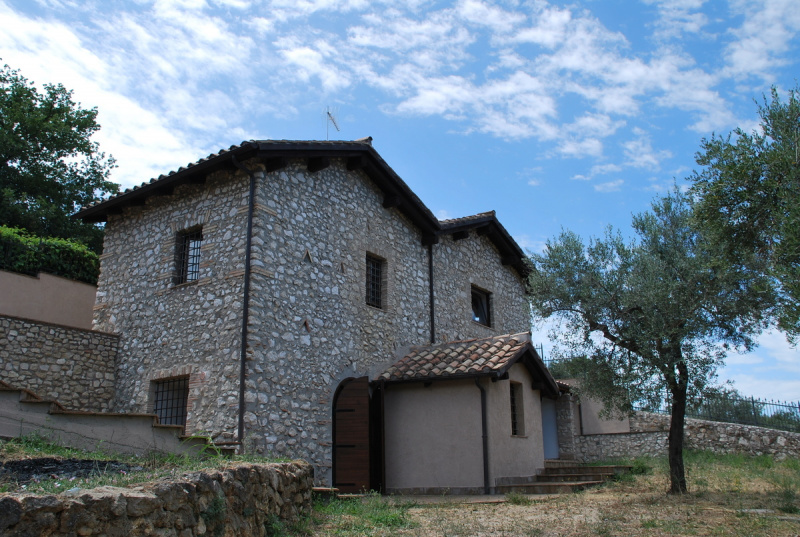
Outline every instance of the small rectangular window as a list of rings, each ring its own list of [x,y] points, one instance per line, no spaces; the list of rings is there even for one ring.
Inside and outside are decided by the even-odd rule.
[[[383,308],[385,301],[384,293],[385,269],[385,260],[367,253],[366,258],[366,304],[378,308]]]
[[[472,310],[472,319],[476,322],[487,326],[491,326],[491,309],[490,311],[491,302],[490,298],[491,294],[487,291],[472,286],[471,292]]]
[[[512,436],[524,436],[524,428],[522,400],[522,384],[512,382],[510,385],[510,400],[511,422],[511,431]]]
[[[154,385],[154,403],[153,412],[158,416],[160,424],[185,426],[186,422],[188,401],[188,377],[181,377],[152,382]]]
[[[200,268],[201,248],[203,239],[202,228],[198,227],[187,230],[178,233],[176,243],[176,276],[175,281],[176,285],[196,281],[199,279]]]

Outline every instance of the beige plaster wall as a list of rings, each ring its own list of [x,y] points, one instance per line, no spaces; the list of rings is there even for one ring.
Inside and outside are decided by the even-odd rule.
[[[544,465],[544,456],[542,436],[541,403],[540,391],[531,389],[532,378],[526,368],[520,364],[516,364],[509,371],[509,379],[492,383],[488,380],[481,381],[487,390],[489,425],[490,481],[493,486],[498,478],[528,476],[534,476]],[[522,387],[524,435],[511,436],[510,390],[511,382],[519,382]]]
[[[483,488],[483,472],[480,392],[473,380],[455,381],[434,382],[426,388],[420,383],[387,386],[385,398],[385,459],[386,487],[389,492],[404,489],[449,489],[454,493],[460,488],[479,490]]]
[[[34,277],[0,270],[0,314],[88,330],[92,328],[93,307],[95,302],[96,287],[91,285],[44,273]]]
[[[588,397],[584,394],[580,398],[579,410],[580,414],[580,431],[583,435],[606,434],[627,433],[631,432],[629,419],[627,417],[620,419],[615,419],[601,418],[600,413],[603,408],[602,402],[592,398]],[[559,380],[571,386],[578,386],[578,379]]]

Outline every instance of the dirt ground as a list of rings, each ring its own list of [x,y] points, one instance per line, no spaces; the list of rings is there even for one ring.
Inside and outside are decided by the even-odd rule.
[[[692,493],[682,496],[666,495],[667,483],[660,476],[641,476],[633,483],[612,483],[603,487],[573,494],[540,496],[529,495],[498,503],[496,496],[492,503],[466,503],[456,498],[443,497],[434,502],[416,503],[413,497],[396,498],[392,501],[412,505],[408,511],[411,527],[375,528],[363,535],[433,537],[469,536],[474,537],[577,537],[618,536],[622,537],[663,536],[800,537],[800,515],[786,513],[778,509],[774,492],[746,486],[739,490],[718,489],[713,486],[696,486]],[[360,532],[342,533],[340,529],[323,525],[315,528],[314,536],[339,535],[362,535]]]
[[[109,472],[129,472],[143,469],[139,467],[133,467],[127,464],[111,460],[104,461],[95,460],[64,459],[45,457],[43,458],[26,458],[14,460],[10,460],[0,463],[0,483],[16,483],[20,487],[32,481],[39,482],[51,479],[66,480],[88,477]]]

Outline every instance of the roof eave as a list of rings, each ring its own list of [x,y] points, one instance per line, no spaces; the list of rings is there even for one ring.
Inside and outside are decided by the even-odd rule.
[[[147,198],[154,195],[169,194],[178,186],[192,182],[214,171],[233,166],[231,162],[232,156],[244,160],[254,157],[265,159],[278,157],[297,158],[325,157],[355,159],[355,157],[364,157],[362,161],[354,164],[352,169],[361,169],[384,193],[384,207],[395,207],[404,214],[420,229],[423,241],[434,241],[440,228],[439,221],[405,183],[368,143],[298,141],[288,142],[263,141],[249,141],[222,151],[210,158],[204,159],[197,163],[162,176],[107,200],[82,209],[73,216],[88,222],[105,222],[110,214],[120,214],[125,207],[144,204]]]

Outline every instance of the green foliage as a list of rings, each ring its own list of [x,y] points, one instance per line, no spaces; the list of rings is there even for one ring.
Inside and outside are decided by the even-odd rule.
[[[797,409],[797,405],[792,406],[775,403],[766,403],[758,399],[744,397],[736,390],[727,386],[708,388],[703,395],[702,399],[695,402],[688,414],[692,417],[714,421],[744,424],[791,431],[800,432],[800,413]],[[773,412],[777,408],[784,408]]]
[[[99,256],[82,244],[71,240],[56,238],[41,238],[33,236],[19,229],[0,226],[0,269],[8,271],[31,275],[43,272],[91,284],[96,284],[99,272]]]
[[[751,349],[754,335],[764,326],[765,314],[774,303],[766,277],[746,265],[728,263],[721,254],[720,246],[692,225],[693,211],[688,199],[676,187],[670,195],[654,200],[651,211],[634,216],[632,225],[639,239],[628,242],[610,228],[602,239],[592,239],[587,246],[575,233],[565,232],[547,244],[544,254],[533,254],[528,294],[534,317],[554,317],[562,323],[554,332],[562,353],[580,357],[581,390],[603,402],[605,409],[629,413],[632,400],[660,406],[664,393],[669,393],[673,424],[679,431],[669,444],[674,477],[673,492],[685,492],[682,456],[682,433],[687,401],[700,396],[713,379],[729,347]]]
[[[505,501],[513,505],[519,505],[526,506],[532,504],[532,500],[527,496],[521,493],[517,492],[510,492],[505,494]]]
[[[632,463],[630,471],[631,475],[649,475],[652,471],[652,467],[648,461],[642,458],[637,458]]]
[[[107,180],[115,161],[101,153],[96,142],[91,141],[91,136],[101,127],[96,123],[97,109],[84,109],[72,100],[72,93],[61,85],[45,84],[42,93],[17,71],[6,65],[0,70],[0,224],[23,228],[36,235],[72,239],[87,245],[96,253],[102,250],[102,228],[75,220],[70,217],[78,208],[99,200],[106,194],[118,192],[118,185]]]
[[[208,506],[206,510],[201,513],[208,529],[214,537],[218,537],[224,534],[227,514],[227,504],[224,495],[221,494],[214,497]]]
[[[363,498],[342,499],[338,498],[326,503],[317,502],[314,507],[315,512],[323,517],[336,527],[335,534],[345,536],[371,535],[393,529],[408,528],[413,526],[408,515],[408,510],[412,504],[395,505],[376,493],[371,493]]]
[[[760,270],[768,270],[773,277],[782,300],[778,312],[779,326],[793,337],[800,335],[800,216],[800,95],[800,87],[789,91],[787,101],[782,101],[777,89],[773,88],[769,99],[765,96],[758,110],[761,121],[760,129],[750,134],[739,128],[727,136],[714,136],[704,140],[696,158],[698,164],[704,168],[692,176],[694,193],[699,199],[697,220],[716,240],[725,245],[725,253],[731,263],[747,262]]]

